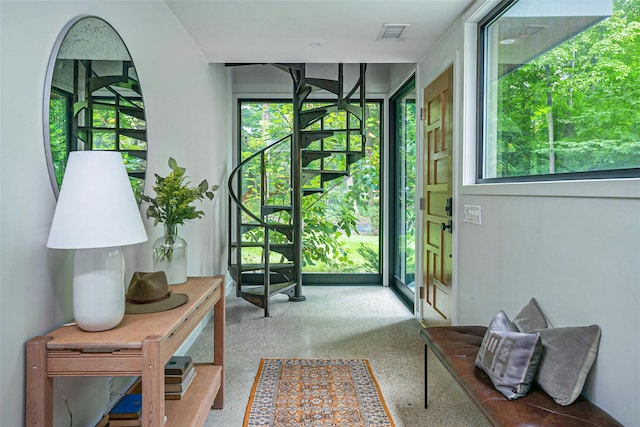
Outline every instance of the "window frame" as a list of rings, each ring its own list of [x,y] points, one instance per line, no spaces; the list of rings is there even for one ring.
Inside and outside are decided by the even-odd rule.
[[[485,64],[487,50],[486,37],[488,28],[501,17],[503,13],[520,0],[502,0],[476,22],[475,46],[477,54],[475,61],[476,90],[475,105],[476,112],[475,119],[475,165],[474,184],[483,184],[535,183],[580,181],[621,180],[636,179],[640,178],[640,167],[623,169],[615,169],[595,171],[571,172],[566,172],[551,174],[528,175],[504,177],[485,178],[485,154],[484,150],[485,136],[485,105],[486,97]],[[636,190],[636,198],[640,192]]]
[[[415,286],[413,290],[402,280],[397,277],[399,273],[396,269],[396,258],[400,250],[397,243],[398,237],[396,226],[397,215],[395,201],[397,197],[397,188],[394,181],[398,174],[397,166],[398,142],[398,125],[397,121],[398,107],[397,102],[403,99],[413,91],[415,97],[414,101],[416,112],[415,123],[417,127],[419,120],[419,111],[418,90],[416,74],[412,73],[404,82],[389,98],[389,119],[389,139],[388,143],[389,149],[388,159],[389,169],[387,184],[389,189],[388,226],[389,232],[388,269],[387,278],[390,286],[412,313],[415,310]],[[414,249],[416,261],[413,269],[414,283],[417,276],[418,259],[417,235]],[[416,128],[416,151],[418,144],[417,137],[419,132]],[[415,223],[419,221],[416,216]]]

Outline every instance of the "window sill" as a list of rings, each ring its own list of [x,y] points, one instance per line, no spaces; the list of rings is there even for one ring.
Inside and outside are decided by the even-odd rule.
[[[466,195],[524,196],[541,197],[569,197],[592,198],[623,198],[640,199],[640,178],[628,178],[626,179],[584,180],[556,181],[520,182],[471,184],[463,185],[460,194]]]

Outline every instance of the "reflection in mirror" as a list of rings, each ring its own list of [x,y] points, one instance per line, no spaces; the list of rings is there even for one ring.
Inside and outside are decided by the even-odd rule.
[[[105,150],[121,152],[134,191],[143,192],[147,153],[147,133],[143,98],[136,70],[127,48],[118,34],[108,23],[98,17],[81,17],[69,23],[62,32],[54,48],[50,62],[47,76],[44,118],[45,122],[45,147],[47,151],[49,172],[56,197],[61,184],[69,152],[79,150]]]

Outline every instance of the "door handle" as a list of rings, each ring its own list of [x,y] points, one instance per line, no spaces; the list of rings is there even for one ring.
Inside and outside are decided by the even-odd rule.
[[[448,220],[448,222],[446,223],[441,223],[441,230],[444,231],[448,229],[450,234],[451,232],[452,234],[452,226],[453,228],[452,220]]]
[[[446,204],[445,211],[448,217],[453,215],[453,208],[452,203],[453,205],[453,199],[451,198],[447,198],[446,200]]]

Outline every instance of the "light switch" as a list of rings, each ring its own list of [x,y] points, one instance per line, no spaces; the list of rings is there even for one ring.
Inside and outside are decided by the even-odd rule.
[[[464,217],[463,218],[464,222],[475,224],[481,224],[481,206],[464,205],[463,213]]]

